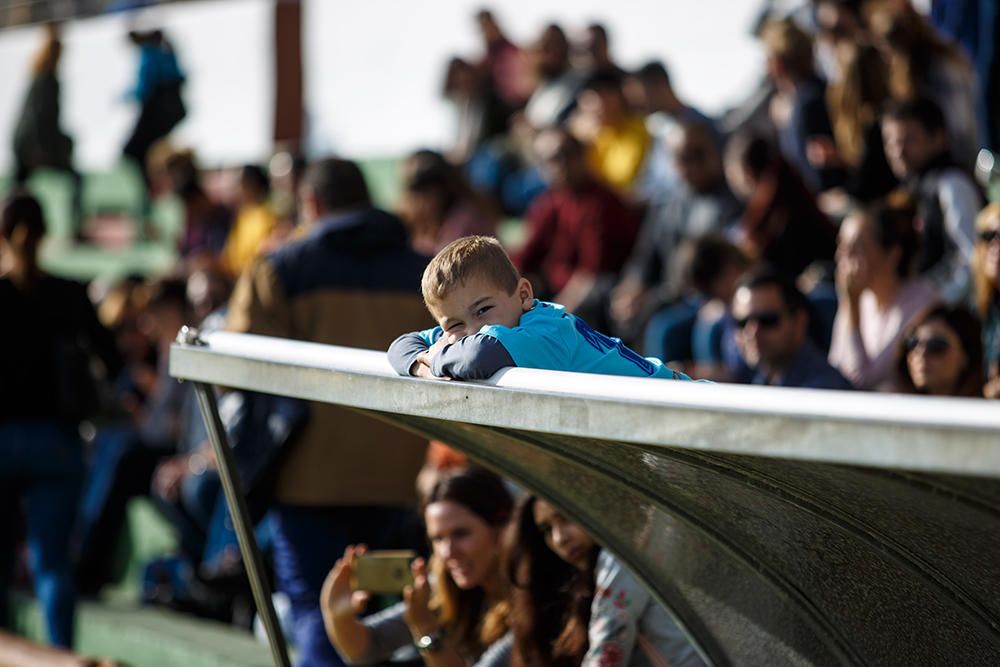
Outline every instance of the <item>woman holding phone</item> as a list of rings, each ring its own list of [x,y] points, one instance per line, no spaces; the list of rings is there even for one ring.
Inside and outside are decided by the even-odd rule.
[[[507,565],[513,586],[511,615],[514,640],[511,665],[529,667],[655,667],[663,665],[674,667],[691,667],[704,664],[693,647],[665,609],[654,600],[648,590],[623,568],[614,556],[602,549],[584,529],[567,519],[554,507],[541,499],[530,497],[521,505],[512,529]]]
[[[354,594],[351,583],[359,558],[366,554],[363,546],[349,547],[328,575],[320,599],[327,635],[344,660],[355,665],[373,665],[387,659],[404,646],[414,645],[427,665],[434,667],[500,667],[508,664],[510,646],[508,589],[499,567],[500,536],[512,516],[513,500],[500,478],[481,468],[473,466],[445,473],[433,484],[422,505],[432,552],[429,564],[418,558],[412,564],[413,583],[403,589],[404,601],[370,617],[359,618],[356,606],[366,596]]]

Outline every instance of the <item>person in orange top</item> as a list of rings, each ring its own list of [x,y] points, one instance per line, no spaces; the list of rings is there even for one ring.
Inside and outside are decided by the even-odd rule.
[[[260,255],[277,224],[277,217],[269,203],[270,186],[267,174],[260,166],[248,165],[241,169],[239,183],[238,212],[220,256],[220,260],[224,269],[232,275],[237,277]]]
[[[571,124],[576,136],[588,144],[587,162],[592,171],[621,194],[628,195],[633,189],[653,142],[642,117],[629,114],[623,91],[621,78],[612,72],[600,72],[591,76],[578,94],[578,110]]]

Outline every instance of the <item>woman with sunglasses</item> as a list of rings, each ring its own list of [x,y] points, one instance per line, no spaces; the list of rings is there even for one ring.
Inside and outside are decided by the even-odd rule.
[[[852,213],[841,224],[836,261],[838,304],[828,361],[858,389],[884,391],[899,390],[894,368],[901,333],[918,315],[939,300],[932,287],[913,276],[919,240],[915,225],[916,209],[907,198],[890,197],[886,202]]]
[[[983,338],[984,364],[987,381],[984,390],[984,395],[988,398],[1000,398],[1000,202],[989,204],[979,215],[976,222],[977,241],[972,262],[972,272],[975,291],[975,304],[979,317],[983,324]]]
[[[920,317],[907,329],[901,342],[898,367],[902,388],[911,392],[937,396],[983,397],[983,353],[980,324],[974,314],[963,306],[937,306]]]
[[[704,663],[665,609],[653,600],[648,590],[629,573],[582,528],[564,517],[556,508],[541,499],[530,497],[522,503],[511,529],[507,561],[508,574],[513,584],[511,614],[514,643],[511,665],[522,667],[651,667],[659,665],[687,667]]]
[[[498,554],[501,533],[508,524],[513,508],[513,499],[501,479],[485,469],[472,466],[442,473],[423,500],[423,514],[432,551],[429,565],[419,558],[413,564],[414,583],[404,589],[404,602],[365,618],[359,618],[354,604],[361,601],[350,586],[358,556],[364,555],[364,546],[350,546],[328,575],[321,594],[321,608],[328,637],[341,656],[351,665],[376,665],[389,660],[398,650],[412,646],[419,650],[423,662],[430,667],[503,667],[508,664],[510,645],[508,630],[509,603],[506,582],[501,573]]]

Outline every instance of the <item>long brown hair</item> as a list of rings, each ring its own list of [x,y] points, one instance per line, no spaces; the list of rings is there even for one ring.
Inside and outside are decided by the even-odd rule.
[[[588,629],[591,605],[595,589],[595,568],[599,549],[595,547],[591,556],[590,567],[583,571],[564,561],[547,546],[543,533],[534,520],[534,509],[537,499],[529,496],[520,506],[508,537],[506,567],[512,586],[512,628],[514,636],[514,648],[511,661],[512,667],[575,667],[581,664],[588,647]]]
[[[953,43],[941,37],[925,17],[908,3],[893,5],[886,3],[875,3],[867,13],[868,22],[872,32],[888,46],[892,54],[889,58],[889,89],[894,98],[904,100],[912,99],[925,92],[932,65],[936,63],[947,63],[968,70],[972,67],[963,52]]]
[[[991,285],[985,276],[984,267],[987,243],[977,242],[972,259],[972,278],[975,291],[975,302],[980,318],[985,321],[988,315],[992,301],[1000,296],[1000,286]],[[991,221],[995,220],[1000,221],[1000,202],[994,202],[987,205],[977,216],[975,229],[978,232],[986,229]]]
[[[838,56],[841,72],[841,78],[827,87],[827,102],[833,127],[837,148],[847,164],[857,166],[863,157],[868,129],[876,120],[889,95],[886,66],[878,50],[869,45],[846,42],[838,46]]]
[[[966,365],[959,374],[949,396],[983,398],[984,377],[983,370],[983,347],[980,322],[972,312],[964,306],[954,306],[940,305],[931,309],[915,320],[907,327],[900,339],[898,351],[897,371],[904,391],[911,393],[922,393],[915,386],[910,375],[907,359],[906,341],[912,337],[920,326],[931,321],[940,321],[955,333],[966,356]]]
[[[489,600],[481,586],[468,590],[459,589],[442,560],[432,555],[429,566],[435,582],[430,603],[447,635],[456,639],[462,653],[468,656],[476,656],[506,633],[509,627],[510,605],[506,595],[494,600]],[[423,500],[424,509],[432,503],[449,501],[462,505],[492,527],[502,529],[508,524],[513,508],[513,499],[500,478],[491,472],[475,465],[445,472],[436,480]]]

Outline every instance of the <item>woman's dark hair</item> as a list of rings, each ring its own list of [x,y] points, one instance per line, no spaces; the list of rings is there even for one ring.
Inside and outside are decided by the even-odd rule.
[[[490,608],[482,587],[469,590],[461,590],[451,577],[443,561],[432,556],[430,568],[436,582],[431,603],[437,612],[442,626],[455,638],[466,655],[477,655],[484,648],[501,638],[508,631],[510,607],[508,600],[494,601]],[[484,468],[473,466],[442,472],[432,485],[422,501],[423,510],[433,503],[450,501],[465,507],[490,526],[499,529],[505,528],[510,520],[514,504],[513,499],[500,477]]]
[[[22,190],[16,190],[9,195],[3,203],[0,218],[0,235],[6,240],[11,240],[17,227],[25,227],[30,237],[36,239],[43,237],[45,233],[45,224],[41,205],[35,197],[26,191]]]
[[[588,648],[588,629],[591,605],[595,589],[595,573],[598,548],[594,549],[589,569],[581,571],[555,554],[546,543],[544,534],[534,520],[535,497],[528,497],[519,508],[507,540],[506,571],[512,586],[512,628],[514,636],[514,649],[511,662],[515,667],[541,666],[564,667],[579,665]]]
[[[442,89],[442,95],[446,98],[450,97],[456,90],[457,86],[456,78],[460,76],[463,72],[468,74],[474,78],[477,84],[477,89],[483,88],[485,83],[483,75],[473,64],[462,58],[455,56],[450,59],[445,69],[445,74]]]
[[[441,154],[435,151],[423,149],[415,152],[407,158],[404,168],[403,187],[409,193],[438,193],[441,197],[442,212],[448,212],[458,201],[471,195],[472,190],[459,170]]]
[[[836,248],[837,229],[819,208],[813,193],[809,190],[796,170],[781,156],[776,144],[760,134],[742,134],[731,138],[726,149],[727,159],[736,160],[756,180],[756,186],[747,203],[742,222],[749,249],[756,259],[768,263],[784,275],[793,280],[812,263],[832,261]]]
[[[917,211],[915,203],[905,193],[897,192],[891,194],[882,200],[861,210],[862,216],[870,222],[874,237],[882,249],[887,250],[899,246],[901,254],[896,270],[897,275],[904,279],[912,274],[919,249],[920,238],[915,226]]]
[[[908,369],[906,343],[916,332],[919,327],[931,321],[941,321],[955,333],[966,356],[966,366],[962,369],[950,394],[952,396],[981,398],[983,394],[984,380],[984,357],[981,325],[979,319],[965,306],[938,305],[914,320],[904,331],[900,339],[898,350],[897,372],[904,390],[910,393],[922,393],[914,384]]]
[[[249,187],[260,194],[265,197],[270,193],[270,180],[267,173],[261,166],[254,164],[247,164],[241,168],[239,177],[241,184]]]

